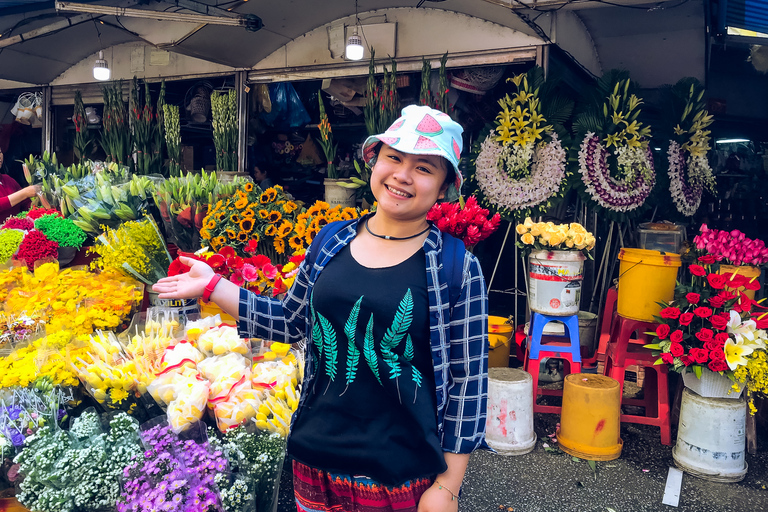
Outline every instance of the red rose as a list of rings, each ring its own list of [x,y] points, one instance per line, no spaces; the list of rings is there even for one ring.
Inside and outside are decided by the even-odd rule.
[[[708,299],[708,301],[711,307],[715,308],[719,308],[723,307],[725,303],[725,299],[719,296],[713,296]]]
[[[666,339],[670,332],[670,326],[666,324],[661,324],[657,327],[656,332],[657,337],[658,336],[659,340],[663,340]]]
[[[726,333],[722,332],[721,333],[717,333],[714,337],[713,341],[716,343],[718,348],[722,350],[726,341],[730,338],[730,335]]]
[[[686,326],[690,325],[694,317],[693,313],[689,312],[687,312],[680,315],[679,322],[681,325]]]
[[[686,294],[686,300],[691,304],[698,304],[700,300],[700,294],[694,293],[690,293]]]
[[[725,355],[723,350],[717,349],[719,350],[710,350],[709,352],[709,356],[711,360],[725,360]]]
[[[697,316],[701,318],[707,318],[711,316],[712,315],[712,311],[710,308],[706,307],[698,307],[694,309],[693,313]]]
[[[713,331],[709,329],[705,328],[702,328],[695,334],[696,338],[703,342],[705,342],[709,341],[713,339]]]
[[[677,319],[681,316],[681,311],[675,307],[666,307],[660,311],[660,316],[665,319]]]
[[[674,343],[681,343],[683,339],[683,333],[682,331],[678,329],[671,333],[670,338],[670,340]]]
[[[661,358],[663,362],[669,364],[673,364],[674,362],[674,358],[671,353],[666,353],[666,352],[661,354]]]
[[[707,350],[700,348],[691,348],[689,354],[697,364],[701,364],[706,363],[709,358],[709,353]]]
[[[708,273],[707,272],[705,268],[699,265],[695,264],[691,264],[689,267],[689,270],[693,275],[698,276],[704,276]]]
[[[708,364],[708,368],[712,371],[714,372],[718,372],[728,370],[728,368],[727,363],[723,360],[713,360]]]
[[[704,264],[713,264],[716,262],[715,257],[710,254],[705,255],[698,258],[698,261]]]
[[[681,362],[685,365],[683,366],[688,366],[694,362],[694,360],[688,355],[684,355],[682,356],[681,357]]]
[[[669,348],[670,352],[674,357],[678,357],[682,356],[685,352],[684,348],[683,347],[680,343],[672,343]]]
[[[719,315],[713,315],[709,320],[714,328],[718,330],[723,330],[726,328],[728,321]]]
[[[703,348],[711,352],[719,349],[718,343],[713,339],[709,340],[704,343]]]
[[[709,283],[712,288],[719,290],[725,286],[727,279],[725,276],[718,274],[710,274],[706,276]]]

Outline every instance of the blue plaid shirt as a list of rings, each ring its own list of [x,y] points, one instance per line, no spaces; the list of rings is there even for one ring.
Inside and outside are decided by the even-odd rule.
[[[442,233],[433,225],[423,247],[426,257],[427,288],[429,299],[430,338],[436,386],[438,433],[444,451],[456,453],[470,453],[480,447],[485,447],[486,413],[488,385],[488,303],[485,283],[477,257],[465,251],[461,294],[451,311],[447,279],[443,276],[441,259]],[[311,339],[311,316],[309,312],[309,300],[312,288],[318,276],[330,259],[356,236],[358,222],[353,222],[325,243],[312,268],[305,262],[301,264],[294,283],[282,301],[257,295],[244,289],[240,290],[239,313],[239,332],[242,337],[256,337],[292,343]],[[316,373],[308,357],[305,372],[305,386],[309,389]],[[303,407],[306,395],[302,394],[298,407]]]

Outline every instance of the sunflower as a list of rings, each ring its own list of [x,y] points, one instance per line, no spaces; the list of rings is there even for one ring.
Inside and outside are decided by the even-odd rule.
[[[306,231],[306,225],[302,223],[301,224],[297,222],[294,227],[295,233],[296,231],[297,236],[302,237],[303,237]]]
[[[214,229],[216,226],[216,222],[209,216],[205,219],[204,223],[204,227],[209,230]]]
[[[302,236],[298,235],[294,235],[288,239],[289,246],[295,251],[297,251],[304,248],[304,240]]]
[[[285,243],[284,239],[276,238],[273,243],[275,249],[278,254],[283,254],[285,251]]]
[[[305,238],[306,239],[308,244],[313,240],[319,231],[319,229],[315,227],[312,227],[308,228],[306,233]]]
[[[230,221],[236,224],[239,224],[242,219],[239,214],[234,214],[230,216]]]
[[[282,219],[282,215],[279,211],[273,210],[268,213],[268,216],[266,220],[271,224],[274,224],[278,222]]]
[[[264,234],[267,236],[275,236],[277,232],[277,228],[274,224],[270,224],[265,230]]]
[[[211,244],[213,245],[215,250],[217,250],[217,247],[223,246],[226,242],[226,241],[225,237],[221,236],[217,236],[211,240]]]
[[[350,220],[358,217],[358,213],[356,208],[351,207],[347,207],[342,210],[341,215],[341,219],[346,220]]]
[[[230,240],[235,240],[237,237],[237,233],[233,230],[228,228],[224,231],[226,232],[227,236]]]
[[[242,210],[247,207],[248,203],[248,201],[247,197],[243,197],[241,198],[236,200],[234,204],[235,208],[238,210]]]
[[[283,206],[283,208],[286,214],[289,214],[296,210],[298,206],[295,202],[291,201],[287,201]]]
[[[258,233],[254,232],[253,234],[252,232],[250,238],[254,240],[257,244],[258,243],[260,239],[260,235]]]
[[[251,183],[245,183],[244,188],[245,192],[248,193],[252,191],[253,189],[253,184]]]
[[[251,219],[255,216],[255,212],[250,206],[242,212],[242,214],[243,218],[247,218]]]
[[[284,220],[278,228],[278,237],[283,238],[289,235],[293,230],[293,225],[289,220]]]
[[[253,230],[254,226],[254,223],[252,219],[250,219],[246,218],[246,219],[241,220],[239,224],[242,231],[242,232],[249,233]]]
[[[277,195],[277,191],[274,187],[269,188],[260,195],[260,203],[265,204],[269,203],[275,200]]]
[[[269,215],[269,211],[264,209],[259,209],[261,210],[258,210],[260,218],[264,220],[266,220],[267,219]]]
[[[248,233],[244,232],[245,231],[240,231],[237,235],[237,241],[240,242],[244,243],[248,241],[249,237]]]
[[[321,201],[316,201],[306,212],[308,216],[313,216],[319,214],[323,210],[328,210],[330,206],[327,202]]]
[[[200,231],[200,235],[203,239],[207,240],[210,239],[210,233],[208,229],[204,228],[203,227]]]
[[[222,220],[223,222],[227,215],[227,212],[225,211],[220,211],[215,215],[215,219],[220,222],[221,222]]]

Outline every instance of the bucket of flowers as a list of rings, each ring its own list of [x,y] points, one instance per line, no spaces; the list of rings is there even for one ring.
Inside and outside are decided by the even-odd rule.
[[[528,297],[529,307],[538,313],[557,316],[567,316],[577,314],[579,310],[581,283],[583,276],[583,264],[596,242],[595,237],[580,224],[574,223],[557,225],[552,222],[542,222],[534,223],[530,218],[526,218],[524,223],[516,225],[516,230],[520,237],[516,244],[528,258],[529,265],[528,274]]]
[[[674,300],[670,303],[662,303],[662,309],[656,319],[659,324],[654,335],[657,342],[645,345],[660,356],[655,364],[667,364],[671,370],[682,374],[686,386],[702,396],[720,398],[739,398],[743,390],[747,390],[751,413],[755,413],[754,396],[765,395],[768,390],[768,356],[766,352],[768,313],[745,292],[759,287],[755,276],[749,279],[735,272],[717,273],[713,254],[704,254],[688,267],[690,278],[676,287]]]

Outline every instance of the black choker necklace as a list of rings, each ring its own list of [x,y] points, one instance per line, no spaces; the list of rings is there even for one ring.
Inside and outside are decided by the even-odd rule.
[[[431,226],[428,225],[425,229],[413,235],[405,237],[396,237],[384,235],[380,235],[375,233],[371,231],[369,227],[369,222],[367,218],[365,222],[365,227],[368,233],[375,237],[382,239],[389,240],[400,241],[412,239],[417,237],[425,233],[430,230]]]

